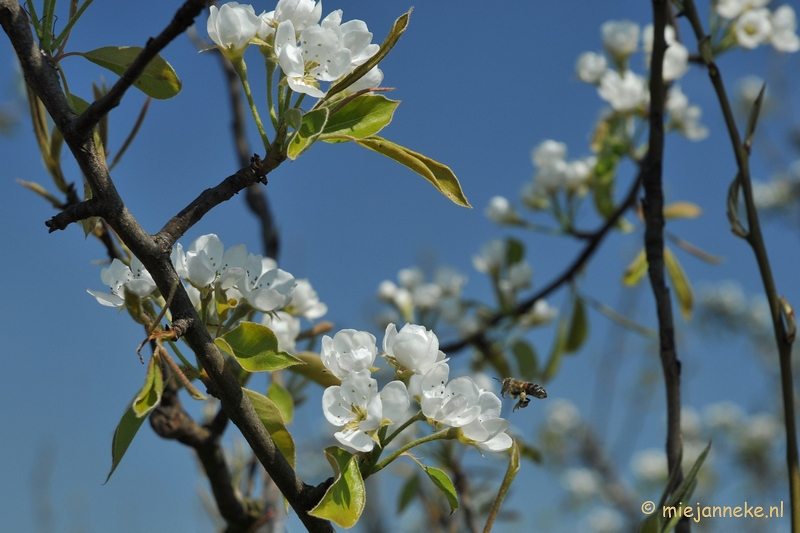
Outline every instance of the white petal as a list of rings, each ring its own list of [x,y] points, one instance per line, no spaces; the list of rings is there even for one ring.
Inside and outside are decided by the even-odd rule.
[[[344,430],[334,434],[335,438],[342,444],[357,451],[366,452],[371,451],[375,445],[375,441],[362,431],[355,429],[347,428]]]
[[[399,381],[393,381],[384,386],[380,394],[383,405],[383,411],[382,415],[383,419],[392,422],[398,421],[406,412],[410,403],[408,393],[405,384]]]
[[[332,424],[340,427],[344,425],[352,419],[352,415],[350,411],[350,406],[345,401],[341,394],[340,386],[330,386],[324,391],[322,401],[323,413],[327,420]]]
[[[116,295],[99,291],[87,290],[88,293],[95,297],[100,304],[105,306],[114,307],[119,307],[123,305],[124,301],[123,299]]]

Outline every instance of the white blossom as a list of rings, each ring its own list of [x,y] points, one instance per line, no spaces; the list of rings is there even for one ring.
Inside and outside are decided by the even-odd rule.
[[[345,329],[336,333],[333,338],[326,335],[322,338],[321,360],[325,367],[338,378],[342,379],[350,373],[369,369],[373,366],[377,353],[376,338],[368,332],[351,329]]]
[[[750,9],[763,7],[767,5],[770,0],[718,0],[716,6],[716,10],[719,15],[730,20],[734,19],[744,12]]]
[[[602,37],[604,46],[611,56],[618,60],[623,60],[638,49],[639,27],[636,23],[626,20],[624,21],[609,21],[603,24],[601,28]]]
[[[604,55],[593,52],[584,52],[579,58],[576,64],[576,71],[579,79],[587,83],[594,84],[598,83],[600,79],[607,69],[607,61]]]
[[[389,324],[386,329],[383,344],[383,352],[397,368],[413,372],[409,385],[409,389],[412,395],[417,395],[419,391],[419,382],[422,376],[439,362],[445,360],[445,354],[439,350],[439,340],[433,331],[428,331],[424,326],[411,324],[407,324],[398,332],[395,324]]]
[[[494,196],[491,200],[485,211],[485,214],[489,219],[498,224],[512,224],[520,220],[520,216],[516,211],[511,203],[504,196]]]
[[[330,423],[343,429],[333,435],[343,445],[356,451],[365,452],[372,450],[377,440],[376,432],[382,426],[389,425],[399,420],[405,415],[410,403],[408,393],[404,384],[399,381],[389,382],[379,394],[376,380],[371,377],[369,370],[348,373],[342,381],[341,386],[331,386],[324,391],[322,401],[324,415]]]
[[[272,331],[276,335],[278,342],[278,350],[288,352],[294,352],[296,348],[296,339],[300,332],[300,320],[285,311],[278,311],[271,313],[264,313],[261,323]]]
[[[614,110],[619,111],[630,111],[647,102],[649,96],[645,80],[637,74],[629,70],[622,75],[615,71],[609,70],[602,76],[598,90],[599,95],[605,100],[609,102]]]
[[[780,7],[773,12],[771,18],[773,33],[770,40],[775,49],[782,52],[795,52],[800,50],[800,39],[796,33],[797,27],[797,23],[795,11],[790,5],[787,4]]]
[[[225,56],[231,59],[241,58],[246,48],[261,28],[262,20],[256,15],[252,6],[247,4],[240,4],[236,2],[228,2],[218,8],[214,5],[210,6],[209,18],[207,24],[207,29],[209,36]]]
[[[664,80],[670,81],[675,80],[683,76],[688,70],[688,61],[689,53],[687,48],[677,40],[675,29],[670,24],[665,27],[665,39],[667,46],[662,66],[662,73]],[[643,47],[647,55],[647,64],[650,64],[653,45],[653,24],[646,26],[643,32]]]
[[[668,468],[666,455],[663,450],[653,448],[639,451],[635,453],[631,460],[631,468],[635,477],[640,481],[646,483],[659,483],[668,477]]]
[[[310,283],[307,279],[298,279],[292,295],[291,303],[287,306],[286,311],[294,315],[302,316],[308,320],[314,320],[323,316],[327,313],[327,305],[319,301],[318,295]]]
[[[124,303],[125,291],[131,292],[140,298],[145,298],[156,289],[156,285],[152,277],[135,255],[130,262],[130,267],[118,259],[114,259],[110,266],[101,270],[101,281],[110,288],[110,292],[87,290],[90,294],[94,296],[101,305],[112,307],[121,307]]]
[[[487,273],[496,272],[499,268],[505,264],[507,253],[507,245],[505,240],[495,239],[485,244],[481,249],[481,253],[477,256],[473,256],[473,265],[478,272]]]
[[[772,23],[770,19],[770,11],[766,8],[750,9],[742,14],[737,20],[735,24],[735,34],[738,42],[743,48],[752,49],[766,42],[770,39],[772,32]]]

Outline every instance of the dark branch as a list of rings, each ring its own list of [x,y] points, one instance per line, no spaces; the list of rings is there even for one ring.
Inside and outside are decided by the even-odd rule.
[[[206,6],[208,0],[187,0],[178,10],[170,23],[157,37],[148,39],[147,43],[140,54],[112,87],[107,94],[94,102],[86,110],[75,122],[74,127],[77,135],[86,134],[95,126],[103,116],[119,105],[124,95],[142,73],[151,60],[174,39],[183,33],[194,24],[194,20]]]
[[[663,76],[663,62],[666,49],[665,30],[668,7],[668,0],[653,0],[654,39],[650,78],[649,146],[644,165],[643,189],[645,194],[642,205],[646,227],[644,237],[649,277],[655,301],[659,326],[660,348],[660,358],[664,375],[666,394],[667,424],[666,450],[669,472],[676,476],[676,483],[680,483],[683,478],[681,469],[682,445],[680,419],[681,414],[680,365],[676,352],[670,293],[666,285],[664,257],[664,218],[663,209],[664,201],[662,179],[664,144],[664,110],[666,86]],[[679,533],[691,531],[691,523],[684,517],[675,528]]]
[[[94,198],[71,205],[47,221],[45,223],[51,233],[58,230],[63,230],[72,223],[88,219],[94,216],[100,216],[102,204]]]
[[[220,514],[229,525],[235,525],[244,530],[255,522],[257,516],[248,515],[234,488],[232,477],[219,440],[219,435],[200,425],[186,413],[177,394],[176,386],[171,384],[165,388],[160,405],[151,414],[149,419],[152,429],[162,438],[175,440],[194,449],[208,479]]]
[[[573,262],[562,274],[527,299],[518,304],[513,312],[513,316],[519,316],[529,311],[538,300],[546,297],[561,286],[573,280],[576,275],[580,272],[598,248],[610,230],[614,227],[625,212],[634,205],[642,178],[642,169],[639,173],[630,188],[626,196],[611,216],[605,221],[603,225],[588,237],[586,246]],[[447,354],[451,354],[471,344],[485,344],[485,329],[466,338],[441,346],[440,349]],[[502,313],[496,313],[486,323],[487,329],[496,325],[509,315]]]
[[[241,169],[234,174],[226,178],[218,185],[204,191],[186,207],[170,220],[159,232],[155,237],[162,249],[169,250],[181,236],[207,213],[216,206],[230,199],[237,193],[253,184],[266,182],[266,175],[279,165],[285,158],[279,147],[274,143],[275,149],[271,150],[266,159],[262,160],[255,155],[250,166]]]

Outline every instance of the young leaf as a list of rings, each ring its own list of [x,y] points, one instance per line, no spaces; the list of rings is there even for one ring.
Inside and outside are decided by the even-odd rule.
[[[111,476],[120,462],[138,430],[144,421],[146,417],[138,417],[132,405],[126,411],[115,430],[112,442],[112,465],[104,484],[108,482]]]
[[[564,346],[564,353],[571,353],[577,351],[583,344],[588,336],[589,328],[588,321],[588,317],[586,313],[585,304],[583,300],[580,296],[576,296],[574,302],[573,310],[569,328]]]
[[[445,472],[437,468],[425,466],[414,457],[410,456],[423,470],[446,498],[450,507],[452,515],[459,506],[456,490],[452,482]]]
[[[664,247],[664,256],[665,264],[684,318],[687,320],[691,318],[693,306],[693,291],[689,280],[681,265],[669,248]]]
[[[341,385],[341,380],[331,373],[322,363],[319,354],[312,352],[300,352],[294,355],[305,364],[292,366],[287,370],[300,375],[326,388],[330,386]]]
[[[634,286],[638,284],[647,272],[648,264],[645,249],[642,248],[633,261],[629,264],[624,273],[622,281],[625,286]]]
[[[536,353],[534,349],[527,341],[521,339],[516,341],[512,347],[512,351],[516,359],[519,375],[523,379],[527,381],[532,381],[537,377],[538,363]]]
[[[309,512],[310,515],[331,521],[343,528],[349,528],[356,524],[364,509],[366,501],[366,494],[363,480],[358,466],[357,457],[335,446],[325,449],[326,457],[334,470],[336,479],[326,492],[319,503]]]
[[[160,55],[156,55],[148,64],[140,76],[133,85],[149,96],[156,99],[166,99],[176,96],[181,89],[181,83],[172,67]],[[122,75],[139,55],[143,51],[141,47],[124,47],[109,46],[82,53],[76,52],[76,54],[117,74]]]
[[[395,110],[400,102],[389,99],[381,95],[373,94],[365,94],[355,98],[347,103],[340,109],[330,116],[319,139],[331,143],[345,142],[355,138],[362,138],[376,134],[391,122]]]
[[[328,120],[329,109],[325,108],[318,108],[303,115],[299,129],[294,133],[289,142],[287,150],[287,158],[294,160],[307,150],[319,137],[325,127]]]
[[[294,403],[291,393],[273,379],[267,392],[267,396],[276,406],[279,410],[283,419],[288,424],[292,424]]]
[[[397,514],[402,513],[405,509],[419,494],[419,476],[415,473],[409,476],[401,488],[398,502]]]
[[[242,322],[241,324],[221,337],[215,339],[215,343],[219,348],[233,356],[246,371],[253,372],[274,371],[293,365],[302,364],[301,360],[288,353],[278,351],[278,341],[273,332],[268,328],[260,324],[249,322]]]
[[[459,206],[471,207],[467,200],[455,175],[450,168],[419,153],[377,136],[371,136],[363,139],[355,139],[355,142],[371,150],[375,151],[404,165],[421,175],[432,184],[443,194]]]
[[[131,407],[138,418],[142,418],[151,412],[160,402],[163,391],[163,377],[159,358],[155,356],[150,358],[147,371],[144,385],[134,400]]]
[[[395,22],[386,38],[375,55],[371,57],[364,63],[358,67],[351,73],[330,87],[325,96],[326,100],[342,91],[357,81],[366,74],[382,60],[389,52],[397,42],[408,26],[411,10],[400,16]]]
[[[546,366],[541,378],[544,383],[554,377],[560,367],[562,356],[564,352],[564,346],[566,342],[567,328],[567,321],[562,318],[559,322],[556,333],[552,350]]]
[[[523,260],[525,255],[525,248],[523,243],[517,239],[511,238],[510,237],[506,239],[507,247],[506,264],[510,266]]]
[[[664,206],[663,213],[665,218],[698,218],[702,212],[701,208],[694,203],[683,201],[674,202]]]
[[[278,448],[293,468],[296,466],[296,456],[295,445],[292,437],[286,427],[280,411],[276,405],[268,398],[254,391],[247,389],[242,389],[251,401],[259,418],[262,422]]]

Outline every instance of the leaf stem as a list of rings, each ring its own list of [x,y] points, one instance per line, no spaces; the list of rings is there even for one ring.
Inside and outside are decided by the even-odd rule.
[[[447,428],[440,431],[413,441],[397,449],[374,467],[369,473],[369,475],[375,474],[390,464],[396,459],[412,448],[425,443],[445,439],[453,439],[457,437],[458,433],[458,428]]]

